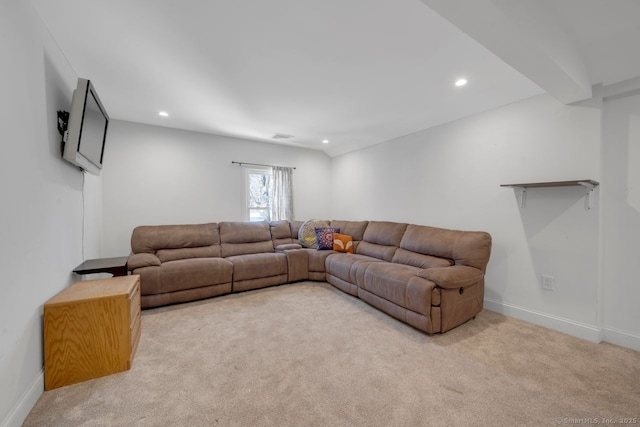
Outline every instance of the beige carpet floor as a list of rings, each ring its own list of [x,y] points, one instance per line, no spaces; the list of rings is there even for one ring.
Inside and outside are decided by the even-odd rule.
[[[143,311],[141,341],[131,370],[43,393],[23,425],[28,426],[453,426],[535,426],[575,424],[588,418],[613,419],[640,417],[640,353],[609,344],[595,344],[485,310],[476,319],[442,335],[429,336],[324,283],[302,282],[163,308]]]

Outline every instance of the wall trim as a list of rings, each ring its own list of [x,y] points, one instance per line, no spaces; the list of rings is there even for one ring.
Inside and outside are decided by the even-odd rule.
[[[561,317],[500,301],[484,298],[484,307],[489,310],[493,311],[522,320],[551,329],[596,343],[600,343],[603,339],[603,333],[601,328]]]
[[[44,369],[41,369],[39,373],[25,392],[21,397],[18,402],[9,413],[5,419],[0,423],[0,427],[20,427],[35,405],[37,401],[44,391]]]
[[[640,336],[614,328],[603,328],[603,340],[609,343],[632,349],[640,352]]]

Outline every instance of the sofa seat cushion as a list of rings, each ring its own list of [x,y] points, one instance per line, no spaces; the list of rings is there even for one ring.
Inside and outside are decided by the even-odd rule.
[[[164,263],[159,267],[159,279],[156,283],[157,289],[149,289],[146,283],[142,283],[142,294],[164,293],[207,286],[231,283],[233,271],[233,267],[231,263],[224,259],[220,258],[195,258],[193,259],[177,260]]]
[[[220,245],[209,245],[211,246],[183,248],[169,249],[159,249],[156,254],[160,261],[164,263],[165,262],[183,259],[198,258],[212,258],[221,256]]]
[[[233,264],[233,280],[236,281],[246,280],[287,274],[287,259],[285,253],[272,253],[263,253],[242,255],[232,256],[225,259]]]
[[[364,255],[343,253],[334,253],[326,259],[325,264],[326,272],[347,282],[358,285],[357,284],[359,273],[368,263],[382,263],[383,261],[377,258]]]
[[[302,249],[301,245],[297,243],[292,243],[288,244],[280,244],[276,246],[273,248],[277,251],[284,251],[291,250]]]
[[[359,287],[377,296],[409,310],[428,316],[431,311],[431,299],[432,291],[435,286],[433,282],[417,276],[420,269],[412,266],[389,263],[375,263],[369,265],[364,273],[364,281],[358,283]]]

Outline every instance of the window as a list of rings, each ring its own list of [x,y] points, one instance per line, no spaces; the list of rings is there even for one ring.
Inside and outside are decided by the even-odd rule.
[[[293,221],[294,217],[293,206],[293,188],[292,173],[295,168],[278,166],[266,167],[262,168],[245,168],[245,198],[244,221],[271,221],[284,220]]]
[[[266,169],[247,168],[245,171],[246,187],[245,185],[247,195],[246,200],[245,220],[250,221],[271,221],[271,207],[273,195],[273,187],[272,172],[270,168]]]

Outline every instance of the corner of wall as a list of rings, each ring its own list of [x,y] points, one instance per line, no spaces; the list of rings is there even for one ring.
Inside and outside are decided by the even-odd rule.
[[[44,370],[41,370],[28,388],[20,398],[18,402],[4,420],[0,423],[0,427],[20,427],[44,391]]]

